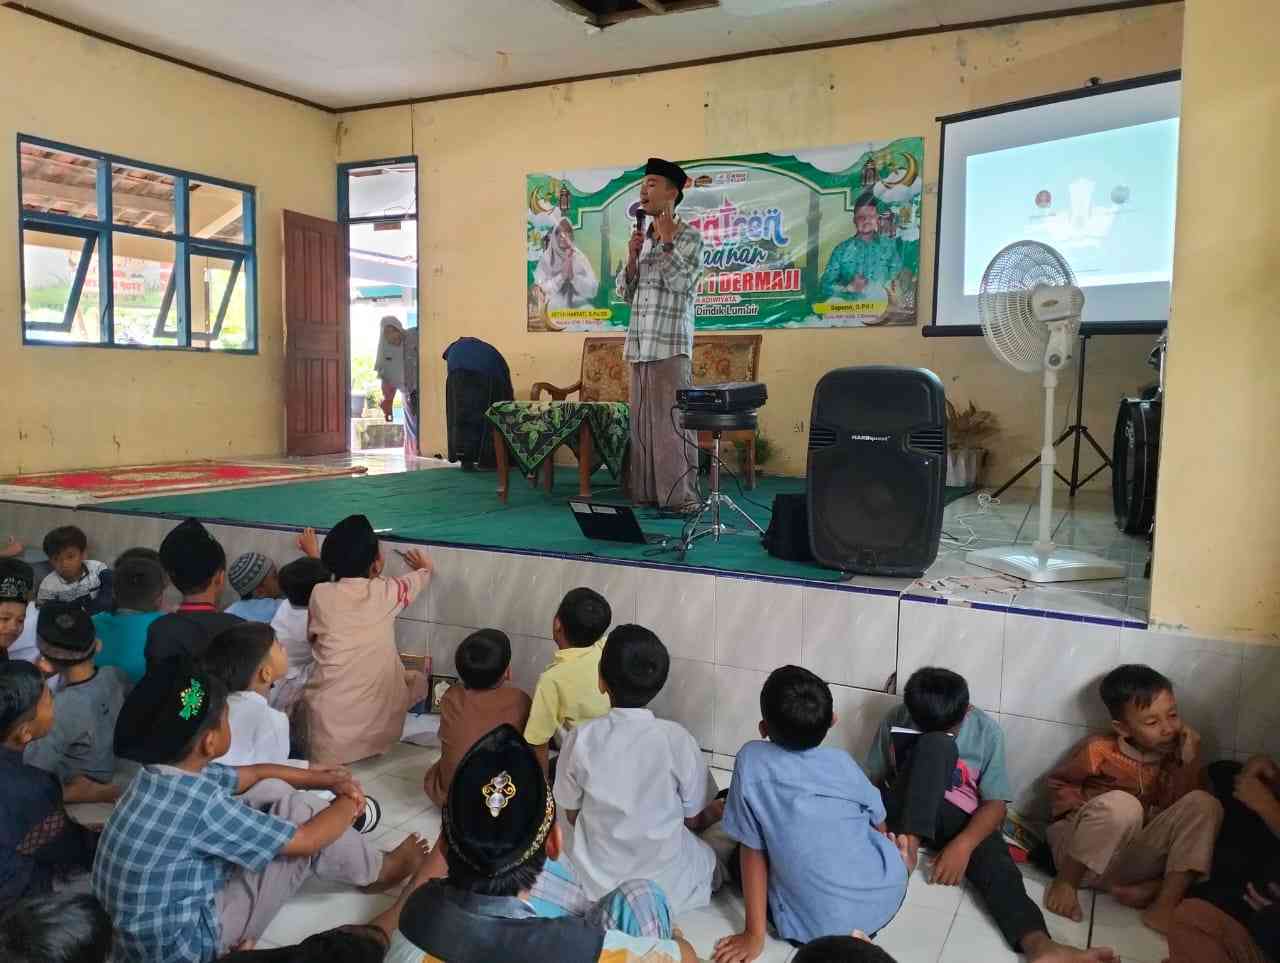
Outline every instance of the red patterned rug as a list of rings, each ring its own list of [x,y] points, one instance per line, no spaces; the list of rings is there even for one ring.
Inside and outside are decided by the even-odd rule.
[[[0,477],[0,486],[13,486],[33,491],[71,493],[93,498],[115,498],[171,492],[192,491],[297,481],[362,474],[367,470],[363,467],[327,467],[293,466],[216,461],[193,461],[167,464],[45,473]]]

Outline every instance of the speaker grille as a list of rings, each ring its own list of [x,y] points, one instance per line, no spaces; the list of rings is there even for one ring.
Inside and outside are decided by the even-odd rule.
[[[871,366],[839,369],[824,376],[816,387],[811,411],[807,485],[811,547],[816,560],[827,567],[875,575],[917,576],[937,557],[942,517],[946,443],[945,398],[941,382],[928,370]]]
[[[908,439],[908,446],[920,451],[936,455],[942,455],[945,447],[945,428],[941,426],[933,426],[928,428],[920,429],[911,433]]]
[[[809,452],[835,446],[837,439],[836,429],[811,422],[808,445]]]

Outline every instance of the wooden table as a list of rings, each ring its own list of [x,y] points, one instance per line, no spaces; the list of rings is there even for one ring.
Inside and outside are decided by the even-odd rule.
[[[509,493],[509,479],[512,463],[532,478],[538,475],[545,491],[551,492],[553,486],[555,453],[560,447],[576,448],[580,497],[591,496],[591,474],[602,462],[616,478],[620,478],[629,429],[629,411],[619,403],[548,402],[496,402],[485,415],[492,425],[498,476],[498,497],[505,502]],[[512,445],[512,436],[518,442],[529,439],[529,450],[517,452]],[[603,449],[597,442],[597,431],[607,444]]]

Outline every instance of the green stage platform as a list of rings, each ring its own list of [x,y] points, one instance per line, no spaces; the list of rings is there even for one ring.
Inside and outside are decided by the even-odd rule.
[[[643,562],[827,582],[840,580],[840,574],[813,564],[787,562],[766,554],[757,535],[724,536],[719,544],[701,539],[682,562],[676,551],[587,539],[580,533],[566,501],[577,492],[577,469],[558,469],[552,494],[533,488],[515,472],[507,505],[496,498],[496,474],[437,469],[125,500],[95,507],[93,511],[197,518],[206,521],[266,528],[314,528],[325,530],[350,513],[363,513],[390,538],[405,541]],[[765,528],[774,494],[804,491],[804,479],[766,476],[744,499],[731,479],[724,489]],[[643,509],[637,514],[645,532],[678,536],[682,523]],[[600,501],[625,503],[619,488],[601,483],[592,498]],[[948,489],[948,501],[965,493]],[[595,481],[608,482],[603,473]]]

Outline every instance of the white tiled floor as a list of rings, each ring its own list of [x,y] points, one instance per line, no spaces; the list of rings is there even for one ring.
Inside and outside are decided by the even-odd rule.
[[[998,963],[1022,959],[1008,950],[994,924],[966,887],[946,888],[927,883],[928,861],[924,859],[911,879],[905,903],[894,921],[879,934],[877,941],[900,963]],[[422,774],[437,755],[437,750],[402,744],[383,757],[355,765],[354,773],[383,805],[383,823],[373,840],[384,849],[394,848],[410,831],[435,839],[440,825],[438,810],[428,802],[421,789]],[[268,930],[261,946],[287,945],[328,927],[368,920],[391,904],[393,894],[367,894],[328,884],[312,883],[287,905]],[[1122,908],[1109,899],[1085,894],[1086,919],[1079,924],[1049,916],[1049,930],[1056,939],[1079,946],[1108,945],[1118,950],[1126,963],[1161,963],[1168,950],[1163,940],[1140,924],[1136,912]],[[738,931],[745,919],[741,896],[728,886],[716,895],[709,907],[687,913],[675,921],[703,959],[708,959],[717,939]],[[760,960],[764,963],[786,963],[796,951],[787,943],[771,938]],[[1047,879],[1035,869],[1024,870],[1029,894],[1040,902]],[[726,786],[729,774],[714,769],[718,784]]]
[[[1056,492],[1051,535],[1058,544],[1087,550],[1126,565],[1126,576],[1120,579],[1033,586],[1014,585],[1005,593],[975,592],[953,584],[931,585],[946,576],[959,579],[991,577],[994,573],[969,564],[963,558],[970,549],[1036,541],[1039,515],[1035,491],[1017,488],[1006,493],[1000,503],[982,507],[977,493],[947,505],[943,521],[944,540],[936,562],[910,591],[1009,605],[1030,610],[1046,610],[1113,619],[1127,618],[1145,624],[1151,583],[1143,573],[1150,552],[1145,538],[1127,535],[1116,528],[1110,494],[1105,486],[1097,483],[1071,500]]]

